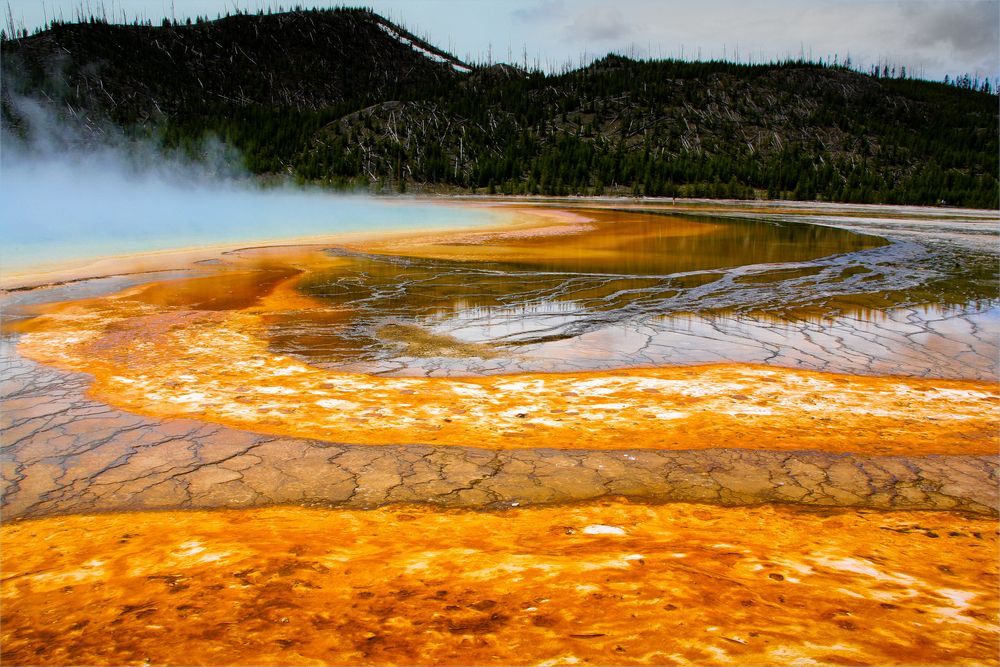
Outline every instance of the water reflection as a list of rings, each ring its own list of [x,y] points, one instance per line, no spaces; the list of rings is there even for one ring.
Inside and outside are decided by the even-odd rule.
[[[564,273],[591,273],[632,276],[662,276],[758,264],[778,264],[812,260],[820,257],[884,246],[887,242],[880,238],[834,228],[794,223],[776,223],[758,219],[732,220],[699,215],[684,215],[650,212],[587,210],[585,214],[592,220],[581,232],[570,234],[518,234],[498,235],[474,246],[460,239],[417,250],[425,256],[452,256],[457,259],[491,260],[506,270],[527,270]]]
[[[903,374],[988,377],[996,375],[995,354],[989,355],[997,294],[995,261],[988,255],[906,241],[893,242],[838,229],[805,225],[600,211],[584,231],[569,235],[500,235],[473,243],[461,239],[387,250],[407,252],[407,256],[336,251],[343,263],[336,268],[305,274],[298,288],[329,308],[271,318],[271,349],[321,365],[384,373],[446,375],[537,370],[561,370],[718,361],[747,361],[851,372],[872,372],[889,367]],[[419,327],[427,335],[450,337],[456,342],[492,345],[503,354],[464,359],[448,354],[414,355],[412,342],[384,336],[386,323]],[[983,339],[961,352],[974,361],[971,370],[949,361],[936,337],[914,335],[938,320],[954,320]],[[970,344],[968,331],[959,345]],[[916,306],[935,304],[931,312]]]

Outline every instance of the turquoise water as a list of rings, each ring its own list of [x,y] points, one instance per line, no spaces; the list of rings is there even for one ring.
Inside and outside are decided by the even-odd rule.
[[[169,179],[157,175],[129,176],[91,164],[37,165],[4,170],[0,183],[0,262],[5,271],[20,272],[68,261],[215,244],[267,242],[298,237],[353,232],[484,225],[497,220],[494,213],[472,209],[460,209],[401,199],[386,200],[292,188],[261,189],[232,182],[201,184]]]

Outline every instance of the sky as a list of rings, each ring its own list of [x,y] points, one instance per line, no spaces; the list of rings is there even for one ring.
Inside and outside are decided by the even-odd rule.
[[[567,65],[578,66],[611,51],[637,57],[734,60],[758,62],[791,57],[844,61],[848,56],[854,66],[866,69],[874,62],[906,67],[909,74],[935,80],[965,72],[991,78],[1000,77],[1000,0],[664,0],[360,0],[356,3],[315,0],[8,0],[13,20],[31,30],[57,15],[70,20],[81,7],[99,12],[102,5],[109,17],[143,18],[158,22],[164,17],[214,16],[238,9],[248,11],[300,4],[306,8],[356,4],[368,6],[460,58],[473,61],[514,62],[553,71]]]

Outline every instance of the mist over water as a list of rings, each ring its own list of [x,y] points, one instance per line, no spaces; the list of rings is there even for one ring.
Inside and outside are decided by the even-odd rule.
[[[282,185],[264,188],[241,171],[238,158],[223,146],[207,142],[198,161],[167,155],[143,143],[129,142],[112,133],[96,146],[91,136],[82,141],[76,130],[47,116],[26,101],[18,109],[31,118],[31,130],[26,139],[15,137],[4,128],[2,159],[0,163],[0,264],[4,272],[20,272],[73,260],[214,244],[267,242],[298,237],[350,232],[475,225],[496,219],[490,214],[417,203],[406,199],[381,200],[362,195],[336,194],[317,189]]]
[[[489,216],[403,201],[378,201],[363,196],[343,195],[286,187],[265,190],[246,183],[202,180],[184,182],[167,180],[156,174],[124,174],[117,165],[100,162],[64,162],[45,160],[4,166],[0,188],[0,232],[4,239],[3,264],[9,269],[20,269],[67,260],[231,242],[256,242],[344,232],[466,225],[489,221]]]

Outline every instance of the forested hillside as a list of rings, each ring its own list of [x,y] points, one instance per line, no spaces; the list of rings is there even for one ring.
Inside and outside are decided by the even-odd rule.
[[[998,98],[993,94],[930,82],[860,73],[844,68],[797,62],[753,66],[719,62],[639,61],[611,55],[584,68],[551,75],[507,65],[468,65],[367,10],[337,10],[237,16],[182,25],[57,24],[38,34],[3,41],[2,123],[13,135],[28,133],[30,121],[17,104],[21,97],[45,100],[53,109],[95,129],[106,119],[135,137],[151,137],[163,148],[197,152],[206,137],[216,137],[240,150],[248,170],[263,176],[276,174],[335,187],[369,187],[382,190],[542,194],[631,194],[653,196],[761,197],[998,207]]]

